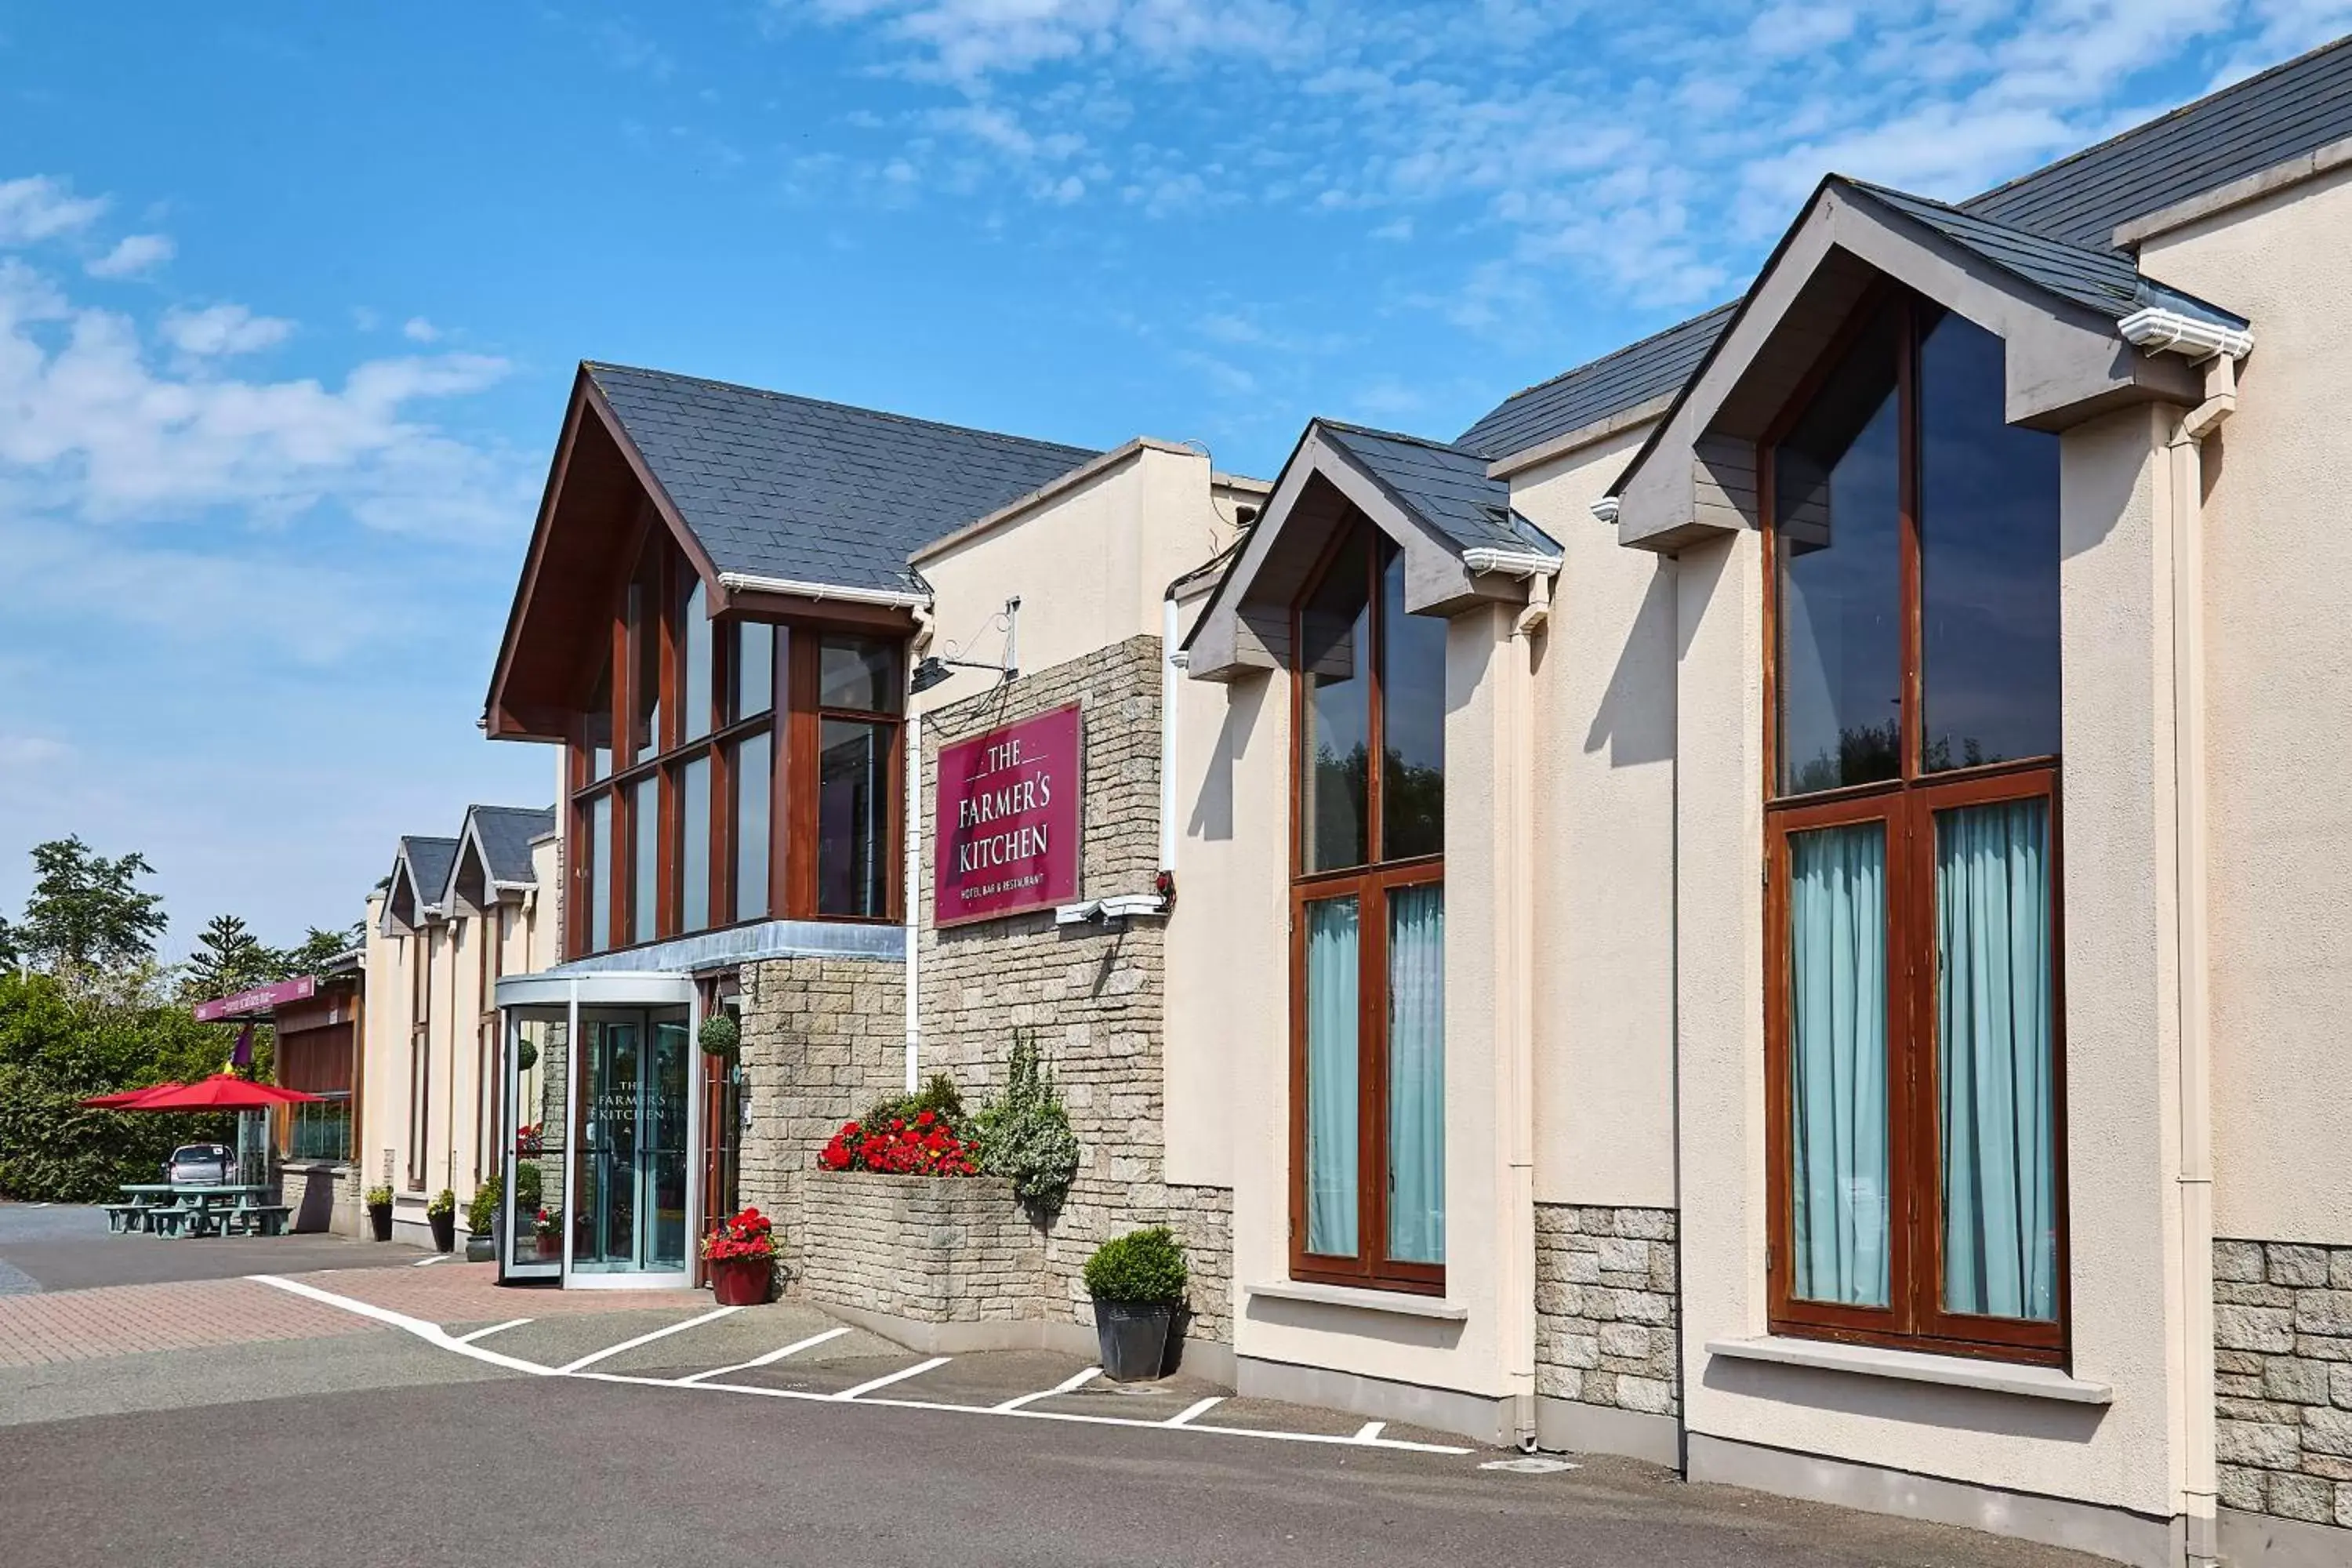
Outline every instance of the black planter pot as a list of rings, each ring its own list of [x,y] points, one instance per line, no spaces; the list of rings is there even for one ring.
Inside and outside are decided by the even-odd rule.
[[[448,1253],[455,1249],[455,1216],[453,1213],[427,1215],[434,1248],[436,1252]]]
[[[368,1205],[368,1213],[373,1239],[378,1242],[388,1242],[392,1237],[393,1206],[389,1204]]]
[[[1116,1302],[1097,1299],[1094,1303],[1100,1361],[1106,1375],[1114,1383],[1155,1380],[1161,1375],[1170,1326],[1175,1310],[1171,1303]]]

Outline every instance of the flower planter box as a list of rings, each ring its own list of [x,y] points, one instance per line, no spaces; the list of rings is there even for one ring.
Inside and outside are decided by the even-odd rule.
[[[820,1170],[807,1173],[798,1235],[788,1238],[793,1295],[928,1323],[1030,1321],[1045,1319],[1064,1304],[1048,1299],[1044,1237],[1017,1204],[1010,1180],[994,1177],[928,1177]]]

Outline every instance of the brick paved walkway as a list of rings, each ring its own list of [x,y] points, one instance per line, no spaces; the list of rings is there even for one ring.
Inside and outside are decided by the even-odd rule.
[[[340,1309],[245,1279],[114,1287],[49,1293],[0,1295],[0,1367],[23,1367],[156,1351],[387,1331],[382,1325]],[[339,1270],[287,1276],[324,1289],[437,1323],[447,1324],[709,1305],[706,1293],[678,1290],[572,1290],[501,1289],[495,1284],[495,1264],[454,1264]]]
[[[114,1287],[89,1290],[0,1296],[0,1366],[28,1366],[154,1351],[371,1332],[376,1326],[344,1311],[251,1281],[230,1279]]]

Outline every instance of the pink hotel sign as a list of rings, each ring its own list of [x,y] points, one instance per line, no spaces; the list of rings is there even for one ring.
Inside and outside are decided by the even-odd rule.
[[[1075,901],[1078,891],[1083,759],[1080,708],[1071,705],[940,749],[934,827],[934,924],[946,927]]]

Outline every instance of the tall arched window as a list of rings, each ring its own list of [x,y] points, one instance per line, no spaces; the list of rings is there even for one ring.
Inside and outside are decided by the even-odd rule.
[[[2002,341],[1961,317],[1906,293],[1876,301],[1762,445],[1771,590],[1768,949],[1771,1321],[1777,1331],[2054,1362],[2063,1358],[2066,1301],[2057,859],[2060,744],[2058,439],[2004,422]]]
[[[1445,622],[1404,610],[1402,555],[1370,526],[1359,522],[1334,543],[1294,611],[1295,822],[1292,891],[1293,1002],[1291,1262],[1295,1278],[1443,1293],[1444,1256],[1444,930],[1443,873]]]

